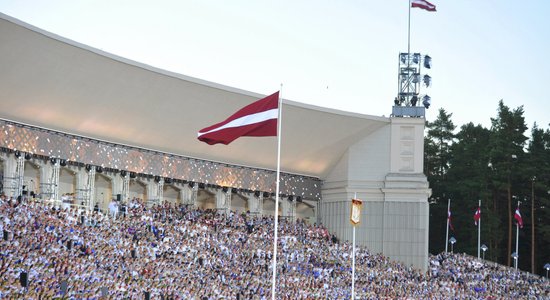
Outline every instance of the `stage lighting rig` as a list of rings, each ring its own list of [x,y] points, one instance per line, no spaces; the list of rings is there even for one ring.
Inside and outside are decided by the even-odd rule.
[[[421,96],[420,91],[422,84],[427,88],[432,86],[432,77],[427,74],[422,74],[422,67],[430,70],[432,63],[432,58],[428,55],[423,55],[419,53],[399,53],[398,62],[398,93],[394,100],[394,104],[392,112],[392,116],[425,117],[425,109],[429,108],[432,99],[427,95]]]

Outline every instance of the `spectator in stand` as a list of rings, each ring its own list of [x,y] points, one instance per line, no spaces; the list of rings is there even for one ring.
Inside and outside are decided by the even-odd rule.
[[[146,207],[141,199],[131,199],[128,218],[108,218],[100,212],[81,212],[36,203],[0,201],[0,226],[12,234],[9,240],[0,242],[0,298],[48,299],[65,297],[75,299],[121,298],[142,299],[145,291],[150,293],[152,299],[237,299],[271,299],[273,220],[272,216],[256,216],[236,213],[220,214],[210,210],[194,209],[168,204]],[[355,287],[357,299],[494,299],[513,298],[546,299],[550,298],[550,283],[546,279],[460,254],[442,254],[431,257],[430,270],[425,274],[378,254],[374,254],[359,246],[356,250],[356,278]],[[339,243],[323,226],[309,225],[302,221],[281,220],[279,228],[277,271],[277,299],[351,299],[351,246],[348,242]],[[27,289],[20,286],[19,277],[23,271],[28,273],[29,285]],[[82,213],[86,222],[76,222]]]

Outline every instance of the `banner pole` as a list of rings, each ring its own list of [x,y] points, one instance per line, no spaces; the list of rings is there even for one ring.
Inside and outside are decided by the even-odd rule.
[[[356,227],[353,223],[352,225],[352,229],[353,227],[352,233],[353,237],[352,238],[352,284],[351,291],[352,295],[351,299],[354,300],[355,298],[354,286],[355,278],[355,255],[356,235]],[[354,195],[354,199],[356,199],[357,198],[356,193]]]
[[[410,0],[408,2],[408,47],[407,54],[410,55],[410,35],[411,13],[411,4]]]
[[[519,222],[516,222],[516,247],[515,251],[516,255],[515,262],[515,269],[517,270],[519,262],[519,253],[518,249],[519,243]],[[519,208],[520,202],[518,200],[517,205],[518,210]]]
[[[450,197],[448,200],[448,201],[447,220],[446,225],[447,223],[446,230],[445,249],[445,253],[449,252],[448,251],[448,243],[449,236],[448,238],[449,232],[449,220],[450,202]]]
[[[478,237],[477,254],[477,258],[480,259],[480,236],[481,220],[481,216],[478,221]],[[478,206],[478,210],[480,210],[481,204],[481,200],[479,200]]]
[[[277,159],[276,182],[275,209],[274,214],[274,232],[272,268],[272,300],[276,300],[276,282],[277,254],[278,232],[278,216],[280,184],[280,160],[281,138],[282,134],[281,130],[282,124],[282,82],[280,86],[278,105],[277,138]]]

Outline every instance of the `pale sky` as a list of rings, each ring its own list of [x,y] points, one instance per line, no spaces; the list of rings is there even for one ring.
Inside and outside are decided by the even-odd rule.
[[[373,1],[281,0],[266,1],[168,0],[145,1],[137,0],[34,0],[0,0],[0,12],[55,34],[125,58],[177,73],[266,95],[275,92],[283,83],[282,98],[299,102],[375,116],[389,116],[397,91],[397,73],[398,54],[407,50],[408,0]],[[420,92],[431,95],[432,105],[425,116],[432,122],[440,107],[453,114],[452,119],[457,126],[470,122],[490,127],[490,118],[496,116],[499,99],[512,109],[523,105],[528,127],[535,122],[542,128],[549,128],[550,96],[544,92],[550,90],[550,0],[432,0],[438,11],[430,12],[415,8],[411,9],[411,51],[430,55],[433,60],[432,70],[422,70],[433,78],[433,86]]]

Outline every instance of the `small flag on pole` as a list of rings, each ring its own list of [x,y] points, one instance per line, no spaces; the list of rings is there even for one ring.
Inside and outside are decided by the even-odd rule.
[[[277,136],[277,125],[279,97],[279,91],[273,94],[257,101],[239,110],[224,121],[202,129],[198,133],[198,139],[208,144],[212,145],[220,143],[227,145],[236,139],[242,136],[251,136],[255,137],[268,136]]]
[[[451,213],[450,209],[449,211],[448,209],[448,221],[449,227],[453,232],[454,230],[454,228],[452,224]]]
[[[436,6],[427,1],[423,0],[412,0],[411,3],[411,7],[421,8],[422,9],[435,12],[436,10]]]
[[[481,211],[479,206],[475,212],[474,217],[474,223],[477,227],[479,221],[481,217]]]
[[[362,200],[356,199],[352,199],[351,211],[350,216],[350,220],[352,224],[354,226],[360,223],[360,219],[362,207]]]
[[[521,228],[523,228],[523,222],[522,217],[520,213],[519,206],[518,206],[515,211],[515,213],[514,217],[517,222],[518,226]]]

